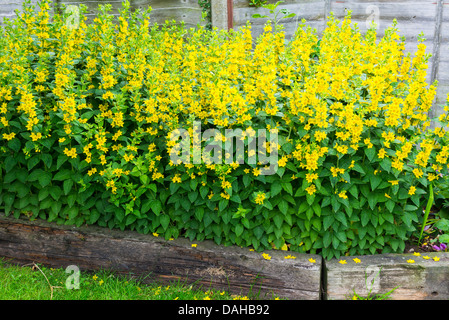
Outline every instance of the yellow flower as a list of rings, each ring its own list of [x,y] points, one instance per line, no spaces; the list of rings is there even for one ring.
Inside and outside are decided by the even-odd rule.
[[[158,237],[159,235],[159,234],[155,232],[154,231],[153,236]]]
[[[100,284],[98,285],[101,285],[105,282],[102,280],[101,279],[98,283]]]
[[[413,171],[414,174],[417,179],[418,177],[418,179],[422,177],[423,175],[423,171],[421,169],[415,168]]]
[[[285,259],[296,259],[296,257],[291,255],[288,255],[283,258]]]
[[[313,195],[316,191],[316,186],[313,184],[311,184],[308,188],[304,189],[310,194],[308,195]]]
[[[420,256],[422,255],[418,252],[414,252],[413,255],[416,256]]]
[[[175,176],[171,179],[173,183],[181,183],[182,181],[181,177],[180,179],[180,174],[175,174]]]
[[[385,148],[381,148],[378,153],[378,157],[381,159],[383,159],[385,157],[386,153],[387,152],[383,149]]]
[[[312,258],[308,259],[308,261],[312,263],[316,263],[316,260]]]
[[[355,258],[352,260],[356,263],[361,263],[361,260],[359,258]]]
[[[349,197],[346,195],[346,190],[343,191],[341,191],[338,196],[341,198],[346,199]]]
[[[76,151],[76,149],[74,148],[69,149],[66,147],[63,152],[65,152],[63,153],[69,157],[74,158],[78,157],[77,156]]]
[[[196,248],[197,246],[197,244],[193,244],[190,246]]]
[[[262,254],[263,258],[267,260],[271,260],[271,256],[269,254],[263,253]]]
[[[410,259],[405,262],[409,263],[414,263],[416,262],[412,259]]]
[[[440,258],[436,256],[432,258],[434,259],[433,260],[437,262],[438,260],[439,262]]]
[[[92,279],[96,281],[98,279],[97,275],[95,275],[91,278],[94,278]]]
[[[254,200],[258,205],[262,205],[263,203],[266,198],[266,197],[265,193],[261,192],[259,192]]]
[[[410,195],[414,195],[416,190],[416,188],[417,187],[411,186],[408,193]]]
[[[318,179],[318,174],[316,173],[308,173],[307,172],[306,177],[307,182],[311,183],[315,180]]]
[[[421,257],[426,260],[430,259],[430,257],[426,255],[426,256]]]
[[[339,263],[342,264],[347,264],[347,261],[345,260],[339,260]]]

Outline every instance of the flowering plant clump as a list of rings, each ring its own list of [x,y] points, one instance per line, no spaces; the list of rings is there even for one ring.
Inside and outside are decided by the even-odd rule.
[[[429,196],[428,187],[446,171],[449,146],[443,142],[447,115],[440,116],[443,125],[431,130],[428,115],[436,89],[436,83],[429,86],[425,81],[428,57],[422,42],[414,56],[407,55],[394,23],[377,42],[375,29],[370,29],[363,37],[348,15],[342,22],[331,16],[322,37],[303,24],[299,27],[293,39],[287,42],[282,31],[274,32],[268,22],[263,33],[254,43],[249,25],[239,30],[219,31],[202,28],[190,29],[171,23],[150,26],[150,10],[133,12],[126,1],[117,19],[108,13],[110,6],[101,6],[97,17],[89,25],[82,14],[76,28],[67,23],[69,16],[56,10],[50,18],[50,0],[41,0],[37,14],[28,0],[15,20],[7,22],[0,32],[0,201],[5,212],[69,224],[92,224],[161,235],[167,239],[182,236],[197,240],[212,239],[217,243],[252,247],[258,251],[273,248],[322,254],[325,258],[381,252],[402,252],[407,240],[422,220],[422,208]],[[198,121],[203,129],[241,129],[245,139],[261,128],[278,135],[278,143],[268,143],[267,149],[276,149],[279,156],[276,173],[262,176],[263,163],[246,161],[185,163],[170,161],[177,141],[170,138],[175,129],[192,133]],[[204,151],[209,141],[201,139],[197,142]],[[226,142],[227,136],[217,135],[212,140]],[[223,159],[233,155],[225,152]]]

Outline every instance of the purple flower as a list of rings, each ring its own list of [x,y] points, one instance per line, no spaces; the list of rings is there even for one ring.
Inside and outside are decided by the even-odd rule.
[[[445,243],[441,243],[440,246],[434,245],[432,245],[432,248],[437,251],[443,251],[447,249],[447,245]]]

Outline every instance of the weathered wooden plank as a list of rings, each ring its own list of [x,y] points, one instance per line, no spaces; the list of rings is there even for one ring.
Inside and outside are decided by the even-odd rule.
[[[12,19],[16,18],[15,10],[21,10],[23,1],[21,0],[0,0],[0,25],[2,25],[5,18]],[[38,1],[37,0],[33,0],[30,2],[34,5],[36,5]]]
[[[284,31],[287,38],[290,38],[295,32],[302,19],[305,19],[310,26],[317,29],[317,32],[320,33],[324,30],[325,2],[324,0],[317,0],[299,1],[289,0],[278,6],[278,10],[283,9],[287,9],[291,12],[296,14],[296,16],[292,18],[283,19],[281,23],[285,27]],[[248,1],[234,1],[233,19],[235,29],[245,25],[249,21],[252,26],[253,36],[256,38],[263,32],[263,27],[267,20],[266,18],[253,18],[253,14],[269,15],[267,10],[263,8],[257,8],[250,6]]]
[[[390,298],[394,300],[432,300],[449,298],[449,253],[438,253],[434,252],[417,256],[410,254],[387,254],[357,257],[362,261],[358,263],[353,261],[353,257],[342,257],[348,264],[340,264],[339,260],[333,259],[322,263],[327,281],[325,291],[327,300],[341,300],[353,297],[354,292],[361,296],[367,296],[371,290],[371,296],[378,294],[384,294],[392,290]],[[434,261],[433,257],[439,257],[439,261]],[[430,258],[426,260],[422,257],[426,255]],[[415,263],[407,263],[410,258]]]
[[[219,246],[210,241],[198,242],[195,248],[188,239],[182,238],[169,241],[150,235],[145,235],[130,231],[117,231],[93,226],[76,228],[52,224],[44,221],[30,221],[11,218],[0,214],[0,256],[12,259],[18,263],[36,262],[53,267],[65,267],[76,264],[81,270],[111,269],[119,273],[132,273],[136,275],[144,275],[151,274],[147,281],[159,280],[165,282],[180,279],[184,282],[220,289],[229,290],[233,293],[247,295],[250,291],[261,292],[260,298],[270,297],[273,293],[281,297],[292,299],[319,300],[320,293],[321,257],[315,255],[295,254],[296,259],[283,259],[287,251],[270,250],[271,260],[265,260],[260,253],[250,251],[246,248]],[[316,259],[316,263],[308,262],[309,257]]]
[[[440,43],[439,59],[438,68],[438,72],[436,78],[439,82],[437,90],[437,97],[435,103],[434,111],[436,116],[437,116],[444,112],[443,108],[440,106],[445,104],[449,91],[449,1],[445,0],[443,3],[442,21]]]
[[[130,0],[130,6],[131,10],[135,10],[139,9],[144,10],[148,9],[148,7],[152,7],[151,18],[151,23],[156,23],[161,24],[168,20],[174,20],[178,22],[182,21],[189,27],[200,24],[202,10],[196,1],[190,0]],[[74,0],[58,0],[58,4],[73,5],[85,4],[87,8],[87,13],[85,14],[89,23],[97,14],[99,5],[103,5],[107,3],[111,4],[112,9],[110,13],[117,16],[122,8],[122,0],[90,0],[86,1]]]

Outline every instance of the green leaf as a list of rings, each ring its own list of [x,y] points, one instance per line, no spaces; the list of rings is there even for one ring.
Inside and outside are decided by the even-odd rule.
[[[228,206],[229,202],[229,200],[227,199],[221,199],[219,202],[219,203],[218,207],[220,212],[221,212]]]
[[[313,210],[317,216],[321,216],[321,207],[316,201],[312,206]]]
[[[53,176],[53,180],[57,181],[61,181],[69,179],[72,177],[72,171],[67,169],[65,169],[56,173],[54,177]]]
[[[235,233],[237,237],[241,237],[239,236],[243,233],[244,229],[243,225],[239,224],[238,223],[235,227]]]
[[[449,243],[449,235],[447,234],[443,234],[438,237],[438,241],[441,243]]]
[[[51,196],[52,196],[55,201],[59,200],[59,199],[62,194],[62,192],[60,188],[56,186],[52,186],[49,188],[49,192]]]
[[[291,195],[293,195],[293,189],[291,183],[287,182],[285,183],[281,183],[282,188],[288,193]]]
[[[20,149],[21,145],[20,140],[17,138],[10,140],[7,144],[9,148],[10,148],[15,152],[17,153]]]
[[[370,148],[368,149],[369,148],[365,149],[365,153],[369,161],[371,162],[373,161],[375,156],[376,156],[376,153],[375,148]]]
[[[386,201],[385,205],[389,211],[390,212],[392,213],[395,207],[395,202],[390,199]]]
[[[275,195],[279,194],[282,190],[282,186],[278,183],[273,183],[272,182],[270,191],[271,197],[277,196]]]
[[[79,209],[77,206],[72,206],[74,207],[70,207],[67,212],[68,214],[68,218],[69,220],[73,219],[78,215]]]
[[[373,194],[369,197],[368,198],[368,203],[371,209],[374,210],[376,206],[378,199],[378,194],[376,193],[371,193]]]
[[[47,168],[47,169],[51,167],[52,163],[52,156],[49,154],[44,154],[46,153],[42,154],[41,153],[41,158],[43,162]]]
[[[54,200],[50,197],[45,198],[43,201],[42,200],[39,204],[39,208],[43,210],[50,208],[53,204]]]
[[[449,231],[449,220],[444,218],[439,219],[434,225],[434,226],[440,230],[445,231]]]
[[[201,197],[202,197],[204,200],[207,195],[208,195],[209,189],[207,186],[201,186],[199,190],[200,192]]]
[[[401,200],[409,198],[408,190],[405,190],[407,189],[401,187],[399,190],[399,192],[398,199]]]
[[[160,218],[160,222],[162,227],[163,227],[164,230],[167,230],[167,228],[170,222],[170,217],[167,215],[162,215]]]
[[[286,215],[288,211],[288,206],[289,208],[287,201],[283,200],[285,199],[280,199],[282,200],[278,203],[279,210],[285,215]]]
[[[204,212],[204,208],[202,207],[198,207],[195,211],[195,217],[196,217],[198,221],[202,221],[203,220]]]
[[[38,197],[38,201],[42,201],[43,199],[47,198],[49,194],[49,190],[47,188],[43,188],[39,190]]]
[[[370,213],[367,211],[365,210],[361,212],[361,222],[362,226],[366,226],[369,223],[370,219]]]
[[[71,190],[74,183],[73,180],[69,179],[67,180],[65,180],[63,184],[63,188],[65,196],[66,195],[68,195]]]
[[[198,192],[197,191],[193,191],[189,193],[188,196],[189,199],[192,204],[195,202],[198,196]]]
[[[374,191],[379,185],[382,181],[381,177],[379,175],[375,175],[373,173],[370,177],[371,190]]]
[[[127,225],[127,226],[133,223],[137,220],[137,216],[133,214],[129,214],[126,219],[125,225]]]
[[[328,215],[324,217],[323,222],[323,226],[325,230],[328,230],[330,226],[334,223],[335,219],[333,215]]]
[[[37,156],[32,156],[34,157],[29,158],[27,162],[27,165],[28,171],[32,171],[30,170],[35,167],[40,160],[41,159]]]
[[[42,174],[44,174],[44,171],[41,169],[34,169],[29,175],[27,179],[30,182],[37,181]]]
[[[248,173],[247,175],[244,175],[243,178],[243,183],[245,187],[245,188],[249,186],[251,183],[251,177]]]
[[[283,218],[279,215],[277,215],[273,217],[273,219],[274,223],[277,228],[281,228],[281,227],[283,223]]]
[[[52,177],[51,173],[46,171],[43,171],[41,175],[38,178],[39,184],[43,187],[45,187],[51,183]]]
[[[60,154],[57,159],[57,162],[56,169],[60,170],[59,169],[68,159],[68,157],[64,154]]]
[[[340,242],[344,243],[348,241],[347,240],[346,233],[343,231],[338,231],[340,232],[336,232],[335,235],[340,241]]]
[[[152,201],[151,206],[152,211],[158,216],[161,213],[162,209],[162,205],[160,201],[156,199]]]

